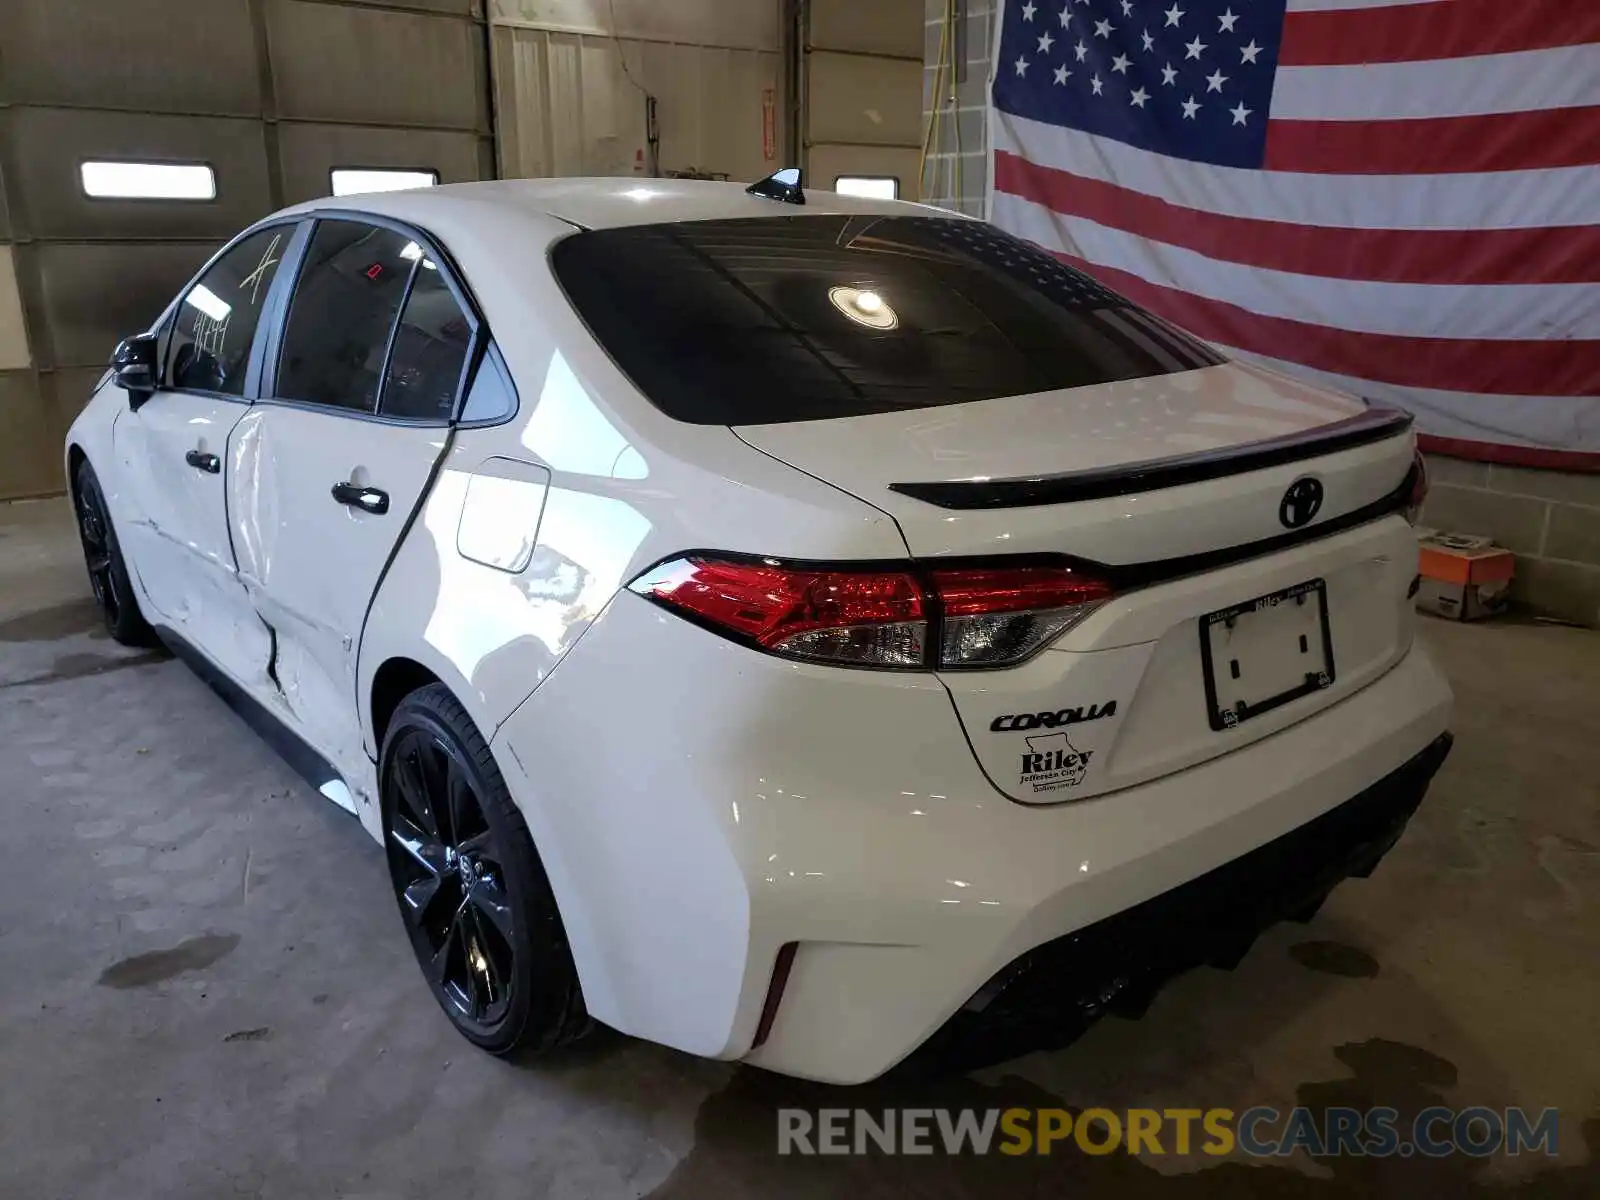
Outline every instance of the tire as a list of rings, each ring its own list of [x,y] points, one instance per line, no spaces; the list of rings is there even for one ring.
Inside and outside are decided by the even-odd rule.
[[[385,849],[398,906],[421,970],[437,1002],[459,1032],[478,1047],[500,1056],[539,1057],[578,1039],[592,1027],[553,892],[524,821],[480,732],[447,687],[433,683],[403,698],[391,718],[380,758],[380,789]]]
[[[74,472],[73,497],[81,542],[92,589],[108,633],[118,644],[147,647],[157,644],[155,633],[142,614],[96,473],[85,459]]]

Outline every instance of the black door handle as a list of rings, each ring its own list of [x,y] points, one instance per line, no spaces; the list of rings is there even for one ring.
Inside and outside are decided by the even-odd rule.
[[[221,470],[221,461],[219,455],[208,453],[204,453],[198,450],[189,450],[185,455],[185,461],[190,466],[212,474],[219,474]]]
[[[332,498],[341,503],[375,515],[384,515],[389,510],[389,497],[385,490],[342,482],[334,485],[331,490]]]

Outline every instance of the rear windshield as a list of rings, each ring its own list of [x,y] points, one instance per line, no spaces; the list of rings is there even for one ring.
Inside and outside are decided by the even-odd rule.
[[[1223,362],[1214,351],[1022,240],[982,223],[937,217],[796,215],[624,227],[576,233],[557,244],[551,255],[554,271],[576,309],[609,354],[651,401],[671,417],[688,422],[731,425],[803,421],[934,407],[1178,372]]]

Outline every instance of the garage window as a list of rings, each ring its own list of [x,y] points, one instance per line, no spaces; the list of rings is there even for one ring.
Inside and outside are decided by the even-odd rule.
[[[879,199],[899,199],[899,178],[892,176],[869,176],[849,175],[835,177],[834,186],[835,193]]]
[[[336,196],[403,190],[434,186],[440,181],[436,170],[371,169],[365,168],[334,168],[330,173],[331,193]]]
[[[79,164],[80,179],[84,194],[93,198],[158,199],[196,201],[208,201],[216,199],[215,173],[210,165],[127,161],[91,160]]]

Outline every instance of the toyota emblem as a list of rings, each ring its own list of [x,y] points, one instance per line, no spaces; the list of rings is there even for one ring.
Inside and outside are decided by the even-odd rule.
[[[1324,490],[1320,481],[1311,477],[1303,477],[1291,484],[1280,502],[1279,519],[1286,528],[1297,529],[1307,525],[1314,519],[1322,507]]]

